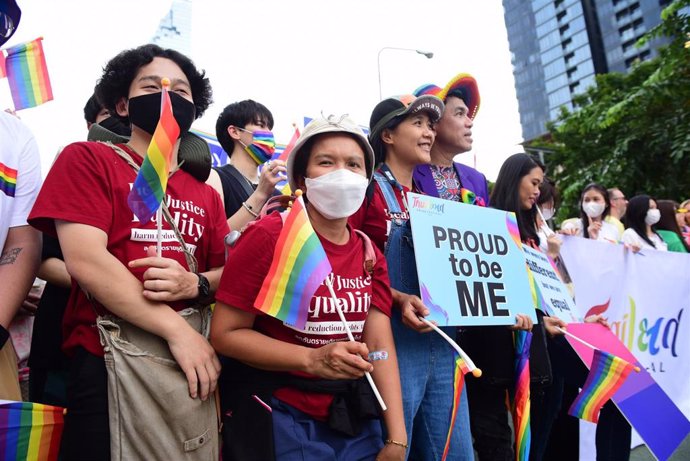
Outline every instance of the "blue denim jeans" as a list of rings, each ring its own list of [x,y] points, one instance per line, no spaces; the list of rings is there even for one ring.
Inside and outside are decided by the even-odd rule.
[[[433,332],[421,334],[409,328],[402,323],[400,311],[395,310],[392,315],[391,322],[397,353],[402,392],[405,423],[410,444],[408,459],[440,460],[446,443],[453,403],[455,356],[453,349],[441,336]],[[408,221],[403,223],[392,222],[385,252],[389,270],[391,286],[399,291],[420,296],[410,225]],[[463,389],[453,432],[447,461],[474,460],[470,427],[466,389]],[[451,337],[455,337],[455,328],[445,328],[445,332]]]
[[[319,421],[289,405],[273,397],[271,401],[275,452],[275,461],[308,461],[312,460],[335,461],[355,461],[374,460],[383,447],[380,421],[376,420],[363,422],[361,434],[353,437],[349,437],[337,432],[329,427],[328,423]]]

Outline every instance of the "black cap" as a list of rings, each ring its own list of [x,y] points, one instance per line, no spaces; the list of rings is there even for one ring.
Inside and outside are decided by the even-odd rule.
[[[0,46],[7,42],[15,32],[19,24],[21,16],[21,11],[15,0],[0,0]]]

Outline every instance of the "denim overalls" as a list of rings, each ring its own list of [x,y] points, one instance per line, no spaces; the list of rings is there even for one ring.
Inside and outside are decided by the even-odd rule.
[[[448,433],[451,412],[453,407],[455,355],[449,344],[435,332],[419,333],[403,324],[400,310],[394,309],[390,319],[397,352],[402,393],[405,423],[410,444],[408,455],[410,459],[441,460]],[[410,221],[402,219],[392,219],[384,253],[387,261],[391,287],[401,292],[420,296]],[[474,460],[470,428],[468,406],[466,393],[463,389],[447,460]],[[401,210],[393,188],[397,188],[404,194],[402,187],[394,178],[385,163],[374,177],[385,199],[390,214],[399,215]],[[455,337],[455,327],[445,327],[444,331],[451,337]]]

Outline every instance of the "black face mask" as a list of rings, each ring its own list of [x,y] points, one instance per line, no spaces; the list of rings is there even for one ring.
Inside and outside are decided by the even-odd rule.
[[[129,118],[130,122],[153,136],[153,134],[160,118],[161,93],[153,93],[134,97],[129,99]],[[195,107],[193,103],[173,92],[169,92],[173,110],[173,115],[179,126],[181,136],[189,130],[195,118]]]
[[[115,117],[111,116],[99,122],[98,124],[111,132],[121,136],[128,137],[131,135],[131,129]]]

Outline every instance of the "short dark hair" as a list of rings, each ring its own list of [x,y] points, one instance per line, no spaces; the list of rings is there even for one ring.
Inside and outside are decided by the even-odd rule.
[[[103,108],[96,98],[94,93],[88,100],[83,108],[85,121],[89,123],[96,123],[97,116],[102,109]]]
[[[579,206],[582,232],[584,238],[590,238],[588,230],[589,224],[589,217],[584,211],[582,204],[586,193],[591,190],[596,190],[603,196],[605,203],[605,208],[601,216],[602,221],[609,215],[611,204],[607,189],[601,185],[596,183],[590,183],[583,189],[581,193]]]
[[[539,241],[536,226],[536,217],[537,213],[536,204],[529,210],[523,210],[520,201],[519,189],[522,178],[535,168],[546,169],[542,163],[525,153],[512,154],[506,159],[501,167],[490,198],[490,203],[493,208],[516,213],[520,235],[522,242],[533,239],[538,245]]]
[[[123,98],[127,99],[130,86],[140,68],[152,62],[154,58],[159,57],[169,59],[178,65],[189,81],[196,112],[196,118],[201,117],[212,101],[212,90],[209,81],[204,72],[197,69],[191,59],[176,50],[170,49],[164,49],[154,44],[149,44],[123,51],[109,61],[105,67],[102,75],[95,88],[95,94],[98,101],[114,116],[127,123],[128,119],[117,114],[116,105]]]
[[[219,116],[216,123],[216,136],[220,144],[229,157],[231,156],[234,148],[234,141],[227,132],[228,126],[234,126],[243,128],[250,123],[260,124],[263,121],[271,130],[274,125],[274,120],[271,112],[262,104],[250,99],[233,103],[225,107]]]

